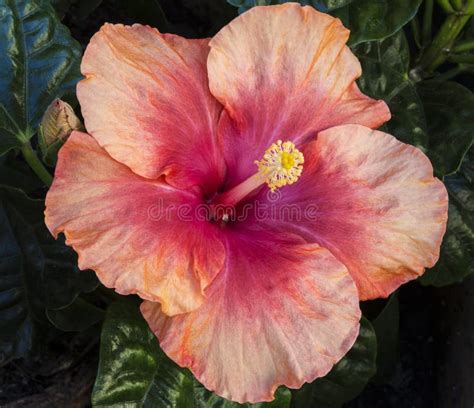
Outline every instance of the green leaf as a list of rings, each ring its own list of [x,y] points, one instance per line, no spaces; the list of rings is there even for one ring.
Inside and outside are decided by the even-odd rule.
[[[311,5],[317,9],[326,12],[328,11],[335,16],[341,19],[345,26],[350,29],[351,33],[349,43],[352,47],[365,42],[385,39],[397,33],[415,16],[422,1],[422,0],[334,0],[317,1],[315,0],[299,1],[302,5]],[[259,5],[268,5],[286,3],[286,0],[226,0],[232,5],[239,7],[239,13],[246,11],[250,8]]]
[[[399,33],[384,40],[368,42],[355,47],[354,51],[360,60],[363,73],[358,83],[364,93],[376,99],[382,99],[388,104],[393,118],[381,129],[395,136],[401,141],[414,145],[423,149],[428,143],[428,133],[423,105],[416,91],[415,86],[409,78],[408,74],[409,64],[409,48],[404,34],[401,30]]]
[[[409,51],[403,31],[384,40],[365,43],[353,48],[361,62],[363,74],[359,81],[360,89],[369,96],[387,101],[393,118],[381,129],[395,136],[403,142],[414,145],[426,153],[432,162],[438,176],[450,175],[457,170],[466,152],[473,143],[474,133],[474,97],[470,91],[457,83],[428,81],[415,85],[408,76],[409,58]]]
[[[102,2],[102,0],[50,0],[53,6],[60,17],[62,19],[66,13],[74,11],[74,16],[78,18],[79,20],[83,20],[89,16]]]
[[[74,302],[64,308],[58,309],[47,309],[46,313],[49,320],[56,328],[66,332],[83,331],[103,320],[104,316],[104,311],[90,303],[78,297]]]
[[[324,12],[329,11],[335,10],[345,6],[355,1],[356,0],[301,0],[297,2],[304,6],[306,5],[310,5],[319,10]],[[284,4],[293,0],[227,0],[228,3],[236,7],[239,7],[239,14],[255,6],[269,5]]]
[[[132,1],[126,0],[118,0],[118,3],[135,22],[149,25],[156,27],[162,31],[169,31],[169,24],[166,18],[166,16],[158,0],[136,0]]]
[[[173,364],[165,358],[159,347],[157,339],[149,329],[136,306],[127,302],[116,302],[109,306],[103,326],[101,338],[100,359],[98,373],[92,396],[93,407],[117,407],[121,406],[138,407],[171,407],[179,402],[185,402],[187,395],[193,387],[191,379],[185,372],[174,368]]]
[[[291,392],[284,387],[280,387],[275,394],[275,400],[269,403],[241,404],[224,399],[209,391],[195,380],[194,396],[194,405],[190,405],[190,407],[201,408],[289,408],[291,400]]]
[[[75,1],[76,0],[51,0],[51,3],[55,9],[58,15],[61,19],[65,17],[64,16],[68,11],[71,6]]]
[[[423,103],[428,130],[429,139],[424,148],[426,153],[432,162],[437,174],[442,176],[455,173],[459,168],[466,153],[472,145],[474,140],[474,96],[471,91],[459,84],[452,82],[424,81],[417,86],[417,90]]]
[[[102,2],[102,0],[76,0],[77,8],[77,17],[81,20],[83,20],[87,18]]]
[[[338,9],[347,5],[355,1],[356,0],[322,0],[318,2],[312,2],[315,3],[319,3],[323,5],[329,11]]]
[[[352,348],[341,361],[337,363],[329,373],[324,377],[318,379],[312,383],[304,385],[300,390],[294,392],[294,396],[291,408],[298,408],[319,407],[317,408],[341,407],[344,403],[349,401],[356,397],[365,387],[376,371],[377,342],[374,330],[370,322],[366,319],[362,318],[359,336]]]
[[[461,169],[456,175],[445,177],[445,184],[448,190],[450,199],[447,230],[442,243],[440,258],[435,267],[429,270],[420,278],[420,282],[424,285],[430,285],[439,287],[448,285],[462,281],[465,277],[474,273],[474,151],[471,150],[466,156]]]
[[[61,24],[49,0],[0,0],[0,146],[0,155],[13,148],[18,148],[34,134],[44,112],[53,99],[59,97],[67,99],[74,93],[76,83],[80,78],[79,65],[81,54],[81,46],[71,37],[67,28]]]
[[[377,372],[374,381],[378,383],[383,383],[393,374],[399,355],[399,302],[397,293],[393,293],[390,297],[382,310],[372,323],[377,339]]]
[[[359,85],[365,90],[380,97],[389,95],[408,79],[408,72],[410,60],[408,43],[403,32],[400,32],[384,40],[367,42],[363,44],[353,47],[353,51],[357,56],[361,62],[363,74],[359,81]]]
[[[98,283],[92,272],[80,272],[76,266],[76,257],[72,250],[54,240],[45,227],[43,219],[44,203],[40,200],[31,200],[20,190],[0,186],[0,364],[12,358],[23,357],[31,350],[37,322],[46,322],[45,309],[63,307],[71,303],[80,292],[92,290]]]
[[[415,16],[422,1],[423,0],[357,0],[342,8],[336,10],[333,14],[342,20],[345,26],[351,30],[351,34],[349,42],[353,46],[367,41],[382,40],[396,33]]]
[[[156,338],[141,315],[137,306],[129,302],[116,302],[109,307],[103,327],[101,342],[99,370],[93,393],[92,400],[94,407],[125,407],[196,408],[235,408],[239,407],[270,408],[289,408],[290,394],[288,390],[280,389],[274,402],[258,404],[239,404],[228,401],[208,391],[194,379],[190,372],[179,367],[173,362],[161,351]]]
[[[8,186],[20,189],[28,193],[36,191],[42,188],[44,185],[31,169],[24,161],[18,160],[17,154],[13,151],[11,151],[0,157],[0,185]]]

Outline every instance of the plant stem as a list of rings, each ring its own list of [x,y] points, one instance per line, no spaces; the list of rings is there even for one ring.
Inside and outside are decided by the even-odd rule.
[[[423,22],[422,41],[423,48],[427,46],[431,40],[432,36],[432,20],[433,14],[434,0],[425,0],[425,5],[423,18]]]
[[[454,42],[457,38],[466,24],[469,20],[471,16],[462,14],[451,14],[446,19],[433,41],[422,57],[419,66],[420,70],[430,73],[434,72],[440,65],[446,61],[449,52]]]
[[[440,81],[448,81],[463,73],[465,69],[463,65],[458,65],[458,66],[447,71],[434,78],[435,80]]]
[[[451,54],[448,59],[450,62],[459,63],[463,63],[474,64],[474,54]]]
[[[455,9],[459,11],[462,10],[463,6],[464,6],[463,1],[464,0],[450,0],[451,4]]]
[[[469,40],[458,43],[453,49],[453,52],[458,53],[466,52],[467,51],[474,50],[474,40]]]
[[[30,142],[26,142],[22,147],[21,150],[24,158],[31,168],[35,173],[48,187],[51,186],[53,179],[51,175],[39,159],[36,153],[31,146]]]
[[[455,10],[454,10],[449,1],[450,0],[438,0],[438,4],[442,7],[445,12],[449,14],[452,13],[454,13]]]
[[[418,49],[422,49],[422,43],[420,37],[420,30],[419,23],[416,16],[410,22],[413,35],[415,43],[418,48]]]

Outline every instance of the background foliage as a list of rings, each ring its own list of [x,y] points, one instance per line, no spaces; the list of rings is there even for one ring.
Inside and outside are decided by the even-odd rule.
[[[38,132],[42,115],[54,98],[61,98],[76,106],[75,85],[80,78],[79,65],[84,46],[99,24],[110,17],[126,23],[139,22],[156,26],[162,31],[197,37],[212,35],[235,16],[254,6],[282,3],[274,0],[134,0],[0,0],[0,365],[20,367],[43,378],[58,372],[58,367],[47,372],[44,351],[53,344],[73,349],[78,341],[81,349],[75,362],[64,363],[59,370],[74,370],[84,353],[95,352],[100,335],[100,360],[91,403],[97,407],[127,406],[140,407],[238,407],[204,389],[187,370],[181,369],[166,357],[138,311],[138,300],[131,298],[125,299],[101,286],[91,271],[78,272],[75,253],[48,234],[43,221],[44,199],[53,169],[39,157]],[[474,97],[472,93],[474,66],[474,1],[469,0],[328,0],[299,1],[337,16],[351,29],[350,46],[361,61],[363,72],[358,84],[367,95],[383,99],[389,104],[393,117],[383,128],[399,139],[422,149],[432,160],[436,174],[446,184],[450,197],[448,229],[442,245],[440,262],[419,280],[422,285],[439,287],[455,283],[474,273],[474,153],[472,149],[474,130]],[[327,376],[297,390],[278,389],[275,402],[251,406],[276,408],[338,407],[357,396],[368,383],[382,383],[393,374],[399,354],[399,300],[396,293],[389,300],[362,304],[365,315],[359,337],[354,346]],[[71,35],[68,26],[77,33],[79,42]],[[90,32],[79,30],[80,26],[90,26]],[[86,400],[90,398],[90,389],[86,387]]]

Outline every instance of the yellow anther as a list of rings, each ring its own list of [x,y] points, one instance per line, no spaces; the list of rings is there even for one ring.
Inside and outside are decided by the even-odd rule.
[[[283,167],[287,170],[291,169],[293,166],[295,161],[294,157],[291,153],[284,151],[281,154],[281,162]]]
[[[279,188],[288,184],[292,184],[297,181],[303,170],[304,157],[302,153],[297,149],[293,143],[288,141],[283,142],[279,139],[277,142],[272,144],[266,151],[263,157],[260,161],[254,161],[258,166],[259,173],[264,177],[266,182],[271,190],[274,191]]]

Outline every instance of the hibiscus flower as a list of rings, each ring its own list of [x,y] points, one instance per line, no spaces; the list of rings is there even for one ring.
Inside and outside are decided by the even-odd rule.
[[[83,81],[78,84],[78,95],[88,134],[75,131],[60,151],[54,182],[47,196],[46,222],[52,234],[62,233],[79,255],[79,267],[94,269],[102,283],[122,294],[137,294],[144,299],[141,310],[168,356],[191,371],[209,389],[222,396],[240,402],[269,401],[280,384],[295,388],[326,374],[352,346],[358,334],[360,316],[359,301],[386,296],[436,263],[447,217],[447,193],[442,183],[434,177],[431,163],[421,151],[375,129],[391,118],[386,104],[361,94],[355,82],[361,74],[361,66],[346,44],[350,32],[336,18],[293,3],[278,6],[256,7],[235,19],[212,39],[189,40],[145,26],[105,25],[89,42],[82,64]]]

